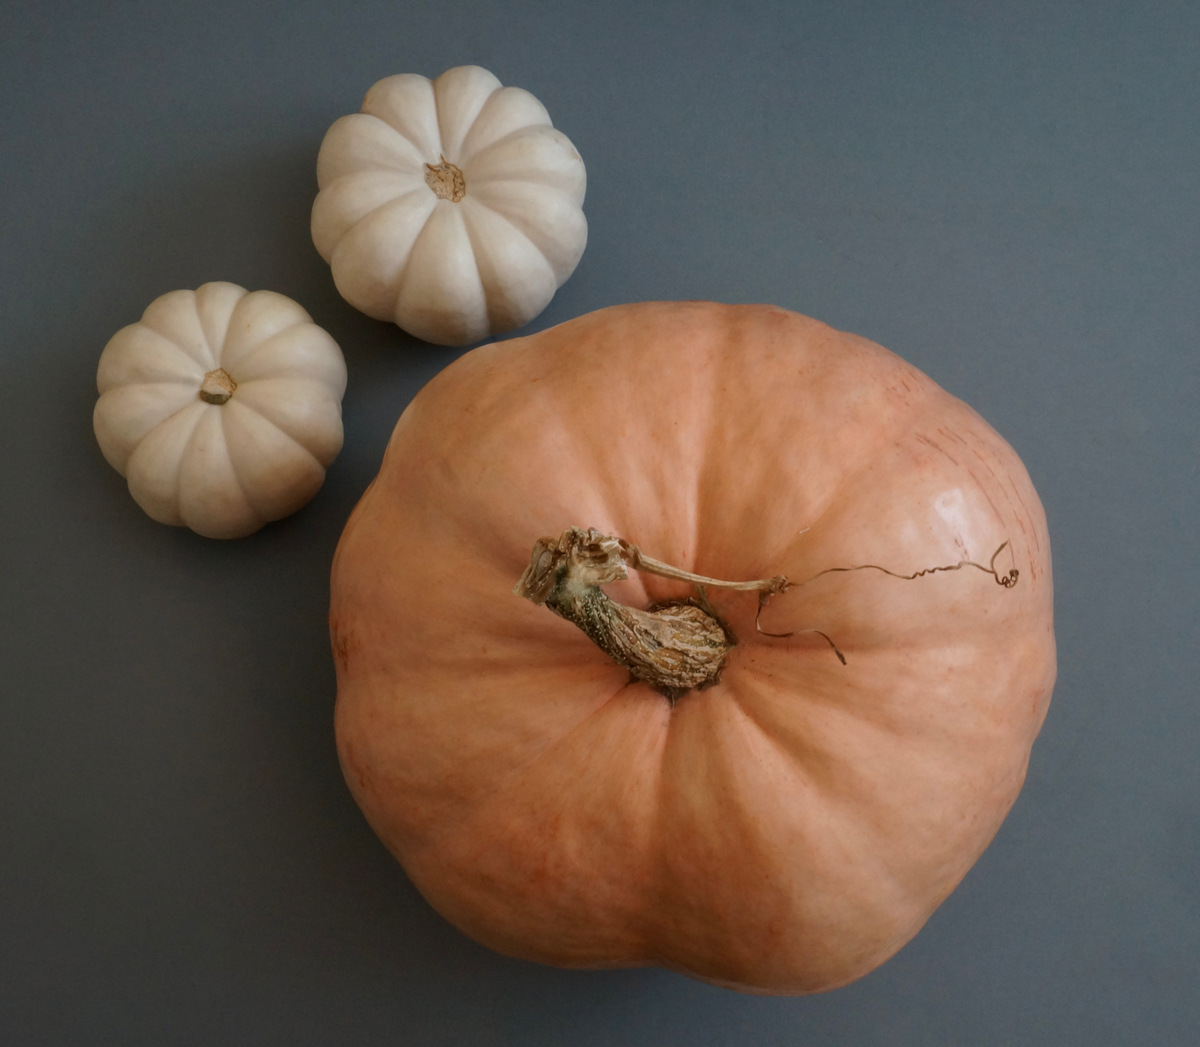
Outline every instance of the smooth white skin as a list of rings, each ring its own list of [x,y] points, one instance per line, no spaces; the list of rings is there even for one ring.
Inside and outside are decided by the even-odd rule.
[[[163,295],[150,304],[140,321],[117,332],[102,353],[96,377],[100,395],[93,416],[95,434],[106,460],[127,479],[131,495],[152,519],[215,538],[239,538],[297,510],[314,496],[342,445],[341,402],[346,383],[346,365],[337,343],[295,301],[271,291],[249,291],[232,283],[216,282]],[[237,385],[227,402],[215,405],[199,397],[206,373],[223,368]]]
[[[319,193],[313,206],[311,230],[315,246],[331,267],[337,289],[352,306],[377,319],[389,320],[421,339],[438,344],[465,345],[524,324],[540,313],[577,265],[586,244],[587,224],[581,208],[586,190],[586,167],[568,138],[554,128],[544,106],[526,90],[502,86],[493,74],[474,65],[454,68],[433,80],[410,73],[379,80],[367,93],[361,112],[340,118],[328,131],[318,156]],[[444,160],[461,169],[467,191],[461,200],[440,199],[426,182],[428,167]]]

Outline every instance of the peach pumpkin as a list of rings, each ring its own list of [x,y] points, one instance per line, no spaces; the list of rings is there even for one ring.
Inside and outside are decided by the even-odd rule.
[[[1019,791],[1056,675],[1049,542],[1040,502],[1016,454],[975,412],[883,347],[779,308],[656,302],[606,309],[529,337],[481,347],[448,366],[400,417],[379,474],[349,520],[333,563],[331,629],[338,675],[336,738],[346,780],[369,822],[432,906],[469,935],[506,954],[577,968],[658,964],[725,986],[768,993],[812,993],[848,983],[888,959],[917,932],[989,844]],[[731,640],[714,682],[674,690],[637,679],[579,628],[513,591],[565,533],[575,524],[635,543],[648,556],[706,577],[735,581],[787,576],[768,597],[706,585],[700,602]],[[618,565],[577,592],[637,608],[699,595],[692,583]],[[557,560],[544,585],[572,586]]]

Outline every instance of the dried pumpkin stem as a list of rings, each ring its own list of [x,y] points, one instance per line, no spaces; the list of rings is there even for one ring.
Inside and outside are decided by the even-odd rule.
[[[731,582],[695,574],[643,555],[638,547],[621,538],[605,535],[595,530],[572,527],[557,538],[540,538],[513,592],[549,609],[582,629],[601,649],[630,672],[634,679],[644,681],[673,701],[689,691],[710,686],[718,680],[728,652],[737,641],[709,604],[704,594],[707,586],[771,594],[786,590],[788,582],[781,576],[749,582]],[[614,601],[599,587],[628,577],[629,568],[697,585],[699,599],[668,602],[643,611]]]
[[[425,182],[438,198],[456,203],[460,202],[466,195],[465,177],[461,169],[441,155],[439,165],[426,163]]]
[[[219,405],[228,401],[236,390],[237,384],[229,374],[222,368],[217,368],[205,374],[199,392],[200,399],[211,404]]]

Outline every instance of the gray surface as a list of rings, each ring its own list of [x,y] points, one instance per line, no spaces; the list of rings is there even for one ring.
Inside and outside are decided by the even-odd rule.
[[[406,3],[8,3],[0,7],[0,300],[2,719],[0,727],[0,1042],[7,1044],[1194,1044],[1200,1041],[1200,555],[1197,550],[1200,383],[1200,8],[1194,3]],[[391,426],[410,396],[455,354],[418,344],[342,304],[306,236],[316,150],[325,128],[382,75],[476,62],[540,96],[588,163],[591,242],[578,271],[530,330],[618,301],[673,297],[776,302],[873,338],[907,357],[982,412],[1021,453],[1043,497],[1054,542],[1061,677],[1024,794],[990,850],[916,940],[876,974],[831,995],[795,1000],[744,997],[656,970],[573,974],[504,959],[466,940],[428,909],[361,820],[338,774],[330,724],[334,680],[324,631],[328,565],[342,522],[374,472]],[[347,444],[322,494],[299,515],[241,542],[219,544],[149,522],[102,459],[90,434],[96,358],[106,339],[160,293],[217,278],[293,295],[339,340],[348,357]]]

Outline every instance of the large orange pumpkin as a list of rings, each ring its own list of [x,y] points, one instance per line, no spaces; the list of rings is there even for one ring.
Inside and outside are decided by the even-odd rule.
[[[331,627],[338,672],[337,743],[346,778],[367,819],[433,907],[475,939],[511,955],[574,967],[663,965],[728,987],[794,994],[835,988],[872,970],[912,937],[985,849],[1018,794],[1055,677],[1049,542],[1040,502],[1016,454],[975,412],[879,345],[781,309],[696,303],[651,303],[606,309],[538,334],[476,349],[449,366],[416,397],[399,420],[378,476],[349,520],[333,563]],[[649,558],[730,582],[786,576],[770,598],[635,571],[605,587],[613,600],[637,608],[693,597],[731,639],[715,684],[674,689],[637,679],[571,622],[514,593],[514,583],[558,550],[572,526],[587,558],[607,536],[635,544]],[[568,585],[555,560],[545,585]],[[633,564],[629,545],[607,542]]]

